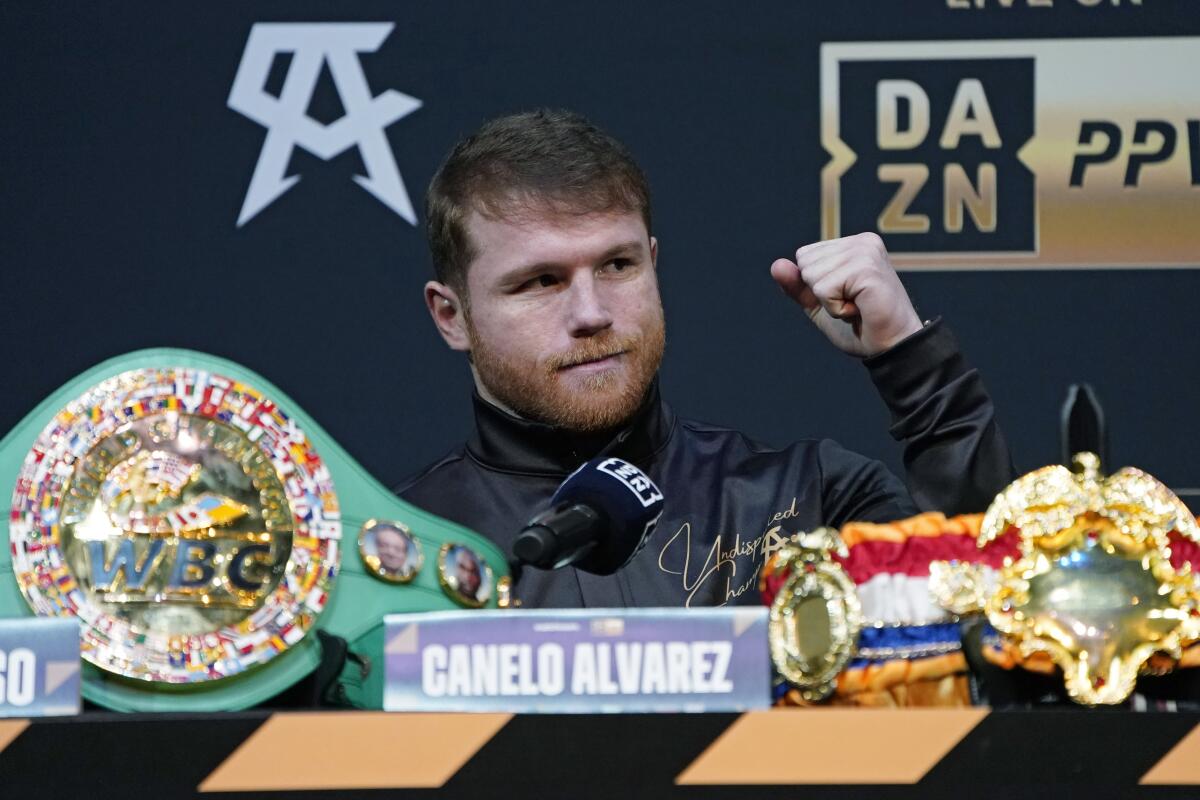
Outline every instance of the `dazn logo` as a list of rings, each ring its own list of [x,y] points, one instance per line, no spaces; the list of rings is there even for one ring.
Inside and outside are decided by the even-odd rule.
[[[853,152],[852,163],[837,177],[835,221],[838,236],[865,230],[879,231],[890,251],[897,254],[1028,253],[1037,251],[1036,177],[1017,155],[1033,136],[1035,128],[1034,59],[1014,57],[907,60],[855,60],[838,63],[838,103],[835,111],[840,141]]]

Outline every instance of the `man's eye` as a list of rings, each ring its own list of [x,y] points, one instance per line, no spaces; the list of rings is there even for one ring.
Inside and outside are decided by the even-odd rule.
[[[550,274],[542,274],[528,280],[519,286],[517,291],[523,291],[553,287],[559,283],[558,278]]]
[[[606,270],[612,272],[621,272],[626,270],[634,265],[634,263],[631,259],[619,258],[608,262],[605,266]]]

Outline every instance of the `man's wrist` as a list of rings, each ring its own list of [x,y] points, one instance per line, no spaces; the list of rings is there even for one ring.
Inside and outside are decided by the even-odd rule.
[[[908,341],[917,336],[934,322],[930,320],[920,321],[919,318],[915,318],[914,323],[907,331],[888,344],[884,346],[876,352],[864,357],[864,361],[877,358],[884,357],[893,350],[904,345]]]
[[[938,318],[934,318],[917,331],[882,353],[863,359],[863,363],[882,398],[888,406],[894,422],[915,412],[931,394],[948,385],[972,369],[962,355],[957,342],[949,328]]]

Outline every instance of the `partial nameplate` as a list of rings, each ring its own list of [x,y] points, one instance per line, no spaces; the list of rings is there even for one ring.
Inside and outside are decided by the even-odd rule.
[[[80,710],[80,631],[78,619],[72,618],[37,618],[0,620],[0,717],[64,716],[78,714]]]
[[[947,270],[1121,267],[1195,267],[1200,261],[1200,99],[1200,38],[1134,38],[831,43],[821,45],[821,141],[830,158],[822,172],[822,239],[877,230],[898,269]]]
[[[384,708],[390,711],[428,710],[537,713],[741,711],[768,707],[770,698],[766,607],[747,608],[592,610],[498,610],[387,615],[386,619],[386,681]]]

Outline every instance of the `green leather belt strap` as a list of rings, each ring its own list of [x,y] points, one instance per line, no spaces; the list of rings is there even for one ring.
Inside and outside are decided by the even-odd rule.
[[[281,692],[312,672],[321,659],[314,627],[343,638],[362,659],[343,670],[348,703],[377,708],[382,700],[384,614],[496,605],[496,584],[508,580],[505,554],[483,537],[404,502],[375,480],[277,387],[243,366],[205,354],[177,349],[150,349],[112,358],[69,381],[24,418],[0,443],[0,491],[13,490],[12,510],[3,522],[6,545],[0,552],[0,617],[72,613],[80,618],[84,657],[83,696],[96,703],[117,710],[205,711],[243,709]],[[409,558],[398,572],[387,567],[382,529],[408,542]]]

